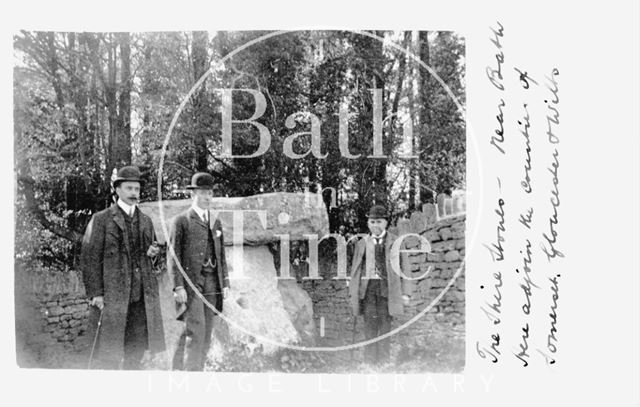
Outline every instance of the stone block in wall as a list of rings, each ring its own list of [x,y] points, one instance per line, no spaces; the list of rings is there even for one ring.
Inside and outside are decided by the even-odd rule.
[[[459,219],[451,225],[451,228],[453,232],[464,232],[466,228],[466,223],[465,225],[466,218],[464,219]]]
[[[427,293],[430,286],[431,285],[430,280],[431,279],[425,279],[418,281],[417,286],[418,286],[418,290],[422,293],[423,296]]]
[[[447,293],[446,295],[451,299],[458,301],[464,301],[465,297],[464,292],[461,291],[452,287]]]
[[[440,293],[441,289],[445,287],[446,283],[445,279],[439,278],[432,278],[431,280],[431,284],[429,287],[429,294],[432,295],[437,295]]]
[[[449,229],[451,230],[451,237],[454,239],[460,239],[465,237],[465,233],[464,229],[460,230],[453,229]]]
[[[408,272],[413,274],[420,271],[421,264],[419,263],[412,263],[408,265]]]
[[[433,252],[445,252],[450,250],[454,250],[456,245],[456,241],[454,240],[451,240],[447,241],[438,242],[431,244],[432,253]]]
[[[48,315],[51,316],[58,316],[64,313],[64,309],[56,304],[48,309]]]
[[[432,262],[442,262],[444,259],[444,254],[441,252],[431,252],[433,253],[428,253],[426,257],[427,257],[427,261]]]
[[[447,262],[454,262],[460,260],[461,257],[459,251],[457,250],[451,250],[447,252],[446,252],[444,256],[444,260]]]
[[[436,263],[435,267],[440,269],[443,270],[451,270],[455,271],[456,270],[460,267],[462,263],[460,261],[456,261],[448,262],[444,261],[446,262]]]
[[[465,241],[464,239],[460,239],[455,241],[455,249],[461,249],[465,248]]]
[[[432,263],[428,262],[421,266],[425,273],[430,267],[431,269],[429,274],[429,278],[432,279],[440,277],[442,271],[436,267],[436,263],[430,262]]]
[[[423,263],[420,265],[419,272],[417,272],[421,275],[425,275],[425,277],[429,275],[432,275],[435,269],[431,263]]]
[[[424,263],[427,259],[427,253],[416,253],[412,254],[408,254],[408,262],[413,265],[416,264]]]
[[[442,240],[448,240],[452,238],[452,230],[449,228],[447,227],[443,227],[445,228],[441,228],[438,232]]]
[[[403,240],[403,242],[406,248],[412,250],[419,249],[421,245],[421,243],[420,239],[416,236],[410,235],[412,236],[406,236]],[[410,232],[405,232],[408,233]]]
[[[430,243],[433,243],[441,240],[441,238],[437,230],[435,229],[431,229],[426,231],[423,235]]]

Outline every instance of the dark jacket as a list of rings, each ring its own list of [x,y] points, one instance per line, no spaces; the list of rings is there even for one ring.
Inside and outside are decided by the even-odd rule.
[[[90,299],[97,296],[104,296],[104,307],[99,339],[99,347],[93,357],[98,358],[100,353],[112,360],[118,361],[122,358],[124,350],[124,338],[131,287],[130,252],[128,233],[123,213],[115,203],[109,208],[94,214],[86,229],[82,244],[80,264],[87,296]],[[146,254],[148,248],[156,239],[151,219],[136,208],[139,213],[139,232],[142,249],[138,260],[141,271],[142,286],[146,311],[149,346],[151,352],[160,352],[165,350],[164,332],[159,299],[158,282],[150,259]],[[96,331],[93,323],[89,325],[87,332],[91,335]]]
[[[167,258],[167,270],[174,280],[174,287],[183,286],[189,293],[192,288],[184,278],[180,268],[185,272],[191,282],[195,284],[200,280],[202,267],[207,257],[208,227],[212,231],[214,255],[217,263],[216,271],[222,288],[229,287],[228,271],[224,248],[224,242],[220,220],[209,218],[209,224],[204,223],[196,212],[192,208],[178,215],[172,220]]]
[[[370,245],[369,249],[373,260],[375,250],[373,247],[373,239],[369,235],[359,240],[356,244],[352,260],[351,276],[349,284],[350,300],[353,315],[358,315],[361,313],[360,306],[360,301],[364,298],[369,279],[363,278],[367,275],[365,274],[367,245]],[[390,316],[397,316],[403,314],[404,308],[402,298],[402,294],[408,294],[408,285],[409,281],[401,277],[392,269],[391,262],[391,247],[398,237],[388,232],[385,241],[386,266],[388,289],[388,307]],[[403,244],[399,253],[400,259],[398,259],[400,266],[402,272],[407,272],[407,255],[400,252],[407,247]]]

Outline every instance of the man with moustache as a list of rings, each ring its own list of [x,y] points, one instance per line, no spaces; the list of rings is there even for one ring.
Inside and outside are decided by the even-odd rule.
[[[197,173],[192,176],[191,184],[186,188],[191,191],[192,203],[191,208],[173,218],[170,234],[170,245],[167,256],[169,273],[174,276],[174,296],[179,306],[186,305],[186,309],[177,318],[186,322],[185,328],[179,340],[173,360],[173,369],[178,370],[202,371],[211,342],[213,318],[216,313],[194,292],[194,287],[218,312],[222,312],[223,300],[227,298],[229,289],[229,280],[221,224],[219,219],[212,220],[209,208],[213,195],[214,179],[209,173]],[[184,279],[183,270],[191,284]]]
[[[365,340],[373,339],[390,332],[392,317],[402,315],[403,311],[403,305],[407,305],[410,299],[408,293],[407,280],[400,276],[401,271],[394,271],[391,265],[391,247],[398,237],[386,230],[388,224],[386,210],[382,205],[375,205],[370,208],[367,224],[370,234],[358,241],[355,247],[352,261],[351,278],[349,284],[351,308],[354,316],[362,314],[364,318],[365,332]],[[372,364],[381,364],[390,362],[390,344],[389,337],[365,346],[365,361]]]
[[[142,180],[138,167],[126,166],[119,170],[112,184],[119,199],[110,207],[94,214],[88,225],[83,239],[80,264],[87,296],[90,300],[91,315],[88,332],[95,343],[89,364],[95,368],[136,370],[140,369],[144,351],[161,352],[165,350],[164,334],[159,299],[158,285],[151,261],[159,252],[151,219],[137,208]]]

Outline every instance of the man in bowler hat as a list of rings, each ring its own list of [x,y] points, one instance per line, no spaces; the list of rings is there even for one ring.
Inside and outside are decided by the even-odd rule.
[[[157,277],[153,271],[152,260],[159,252],[151,219],[137,208],[142,180],[138,168],[133,166],[126,166],[119,170],[112,184],[119,199],[112,206],[93,215],[83,238],[80,265],[87,296],[90,300],[91,316],[88,333],[96,340],[89,365],[96,368],[136,370],[141,368],[141,361],[146,349],[156,352],[165,351],[164,334],[160,307]]]
[[[212,220],[208,209],[213,196],[214,180],[209,173],[197,173],[192,177],[191,184],[187,187],[191,192],[193,203],[189,209],[173,218],[170,234],[170,244],[174,251],[168,250],[168,269],[174,278],[174,295],[178,305],[186,304],[186,310],[179,315],[177,319],[186,321],[186,326],[179,340],[173,360],[173,369],[180,370],[200,371],[204,369],[205,359],[210,346],[215,312],[196,295],[194,287],[218,312],[222,312],[223,300],[228,297],[229,281],[221,224],[219,219]],[[182,269],[192,284],[186,282],[181,270]]]
[[[410,301],[405,279],[400,277],[401,271],[395,272],[391,266],[391,247],[398,237],[387,231],[388,223],[386,209],[380,205],[375,205],[370,208],[367,222],[369,234],[358,241],[355,247],[352,261],[351,278],[349,284],[351,305],[354,316],[363,314],[366,340],[373,339],[390,331],[392,317],[402,315],[404,306]],[[389,337],[365,346],[365,361],[374,364],[390,363],[390,344]],[[373,255],[373,259],[366,258]]]

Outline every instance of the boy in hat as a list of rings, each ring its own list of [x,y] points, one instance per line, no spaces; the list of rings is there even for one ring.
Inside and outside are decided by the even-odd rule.
[[[386,230],[388,224],[386,210],[382,205],[374,205],[367,214],[368,220],[369,235],[358,241],[355,247],[352,263],[352,275],[349,283],[350,297],[353,315],[363,315],[365,328],[365,339],[370,340],[389,332],[391,328],[392,317],[402,315],[404,305],[408,304],[410,297],[407,293],[406,280],[392,269],[390,261],[391,257],[390,253],[392,244],[399,238]],[[373,364],[390,362],[390,344],[389,337],[365,346],[365,360]],[[374,256],[373,262],[365,257]],[[373,268],[367,271],[367,267]]]
[[[88,225],[83,239],[80,264],[87,296],[90,300],[92,312],[90,330],[99,329],[95,332],[89,332],[96,344],[92,352],[90,363],[99,368],[115,369],[121,366],[128,370],[140,369],[144,351],[160,352],[165,350],[164,334],[160,309],[158,285],[151,261],[159,252],[151,219],[137,208],[142,180],[138,168],[133,166],[126,166],[119,170],[112,184],[119,199],[112,206],[93,215]]]
[[[211,220],[209,208],[213,195],[214,179],[209,173],[197,173],[192,177],[191,184],[186,188],[191,191],[192,205],[188,210],[176,216],[173,221],[170,233],[170,243],[173,249],[173,254],[170,249],[167,257],[169,273],[174,276],[174,294],[177,304],[186,304],[186,310],[179,315],[177,319],[186,321],[186,327],[180,338],[173,360],[173,368],[177,370],[185,369],[195,371],[203,370],[207,352],[210,346],[215,311],[209,308],[194,292],[194,287],[218,312],[222,312],[223,299],[227,298],[229,287],[229,280],[220,219]],[[186,275],[192,284],[184,280],[182,270]]]

